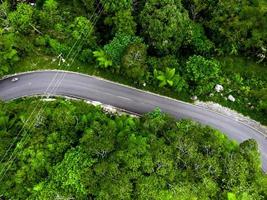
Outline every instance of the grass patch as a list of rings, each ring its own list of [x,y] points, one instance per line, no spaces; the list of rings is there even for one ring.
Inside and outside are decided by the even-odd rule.
[[[219,60],[223,67],[223,70],[227,72],[244,74],[245,73],[251,75],[256,75],[263,76],[267,77],[267,65],[265,64],[256,63],[255,61],[241,57],[236,57],[230,56],[228,57],[222,57],[216,58]]]

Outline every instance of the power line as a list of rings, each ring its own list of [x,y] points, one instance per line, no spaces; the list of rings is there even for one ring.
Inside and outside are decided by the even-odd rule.
[[[15,148],[7,162],[11,162],[5,170],[4,169],[4,174],[3,171],[3,169],[0,174],[1,176],[2,172],[3,174],[3,175],[0,180],[1,181],[5,175],[6,173],[12,165],[15,158],[15,157],[12,160],[12,157],[15,154],[16,148]],[[56,91],[64,79],[65,75],[65,73],[63,73],[63,76],[53,89],[53,92]],[[30,116],[26,121],[24,124],[22,129],[16,137],[15,140],[19,137],[18,136],[23,130],[25,126],[28,122],[31,116],[35,111],[35,109],[34,109]],[[70,56],[71,52],[74,48],[78,42],[81,38],[82,37],[78,38],[72,47],[67,56],[68,57]],[[82,44],[88,37],[91,32],[91,31],[87,33],[86,37],[82,39],[82,43],[80,43],[80,48],[82,48],[83,44]],[[48,87],[45,92],[46,94],[51,84],[57,76],[58,75],[58,71],[50,83]],[[46,104],[44,108],[42,108],[43,104],[41,107],[37,115],[36,114],[37,118],[41,112],[46,108],[47,104]],[[24,139],[24,134],[21,140],[23,145],[21,146],[23,146],[26,141],[29,134],[28,135],[26,131],[26,138],[23,142],[22,140]],[[72,64],[78,54],[79,50],[79,47],[78,49],[74,55],[72,60]],[[97,16],[98,15],[102,13],[104,5],[103,5],[102,9],[96,14],[92,15],[91,18],[95,15]],[[1,161],[2,162],[4,158],[7,153],[12,147],[15,144],[12,144],[7,151]],[[92,22],[92,26],[91,29],[93,28],[97,20],[97,18],[96,17],[93,24]],[[33,122],[30,126],[30,129],[34,123],[34,119]],[[100,4],[100,2],[98,2],[97,9]],[[81,32],[83,33],[85,29],[84,27],[84,30]],[[38,103],[35,108],[39,105]],[[49,94],[48,97],[49,99]]]

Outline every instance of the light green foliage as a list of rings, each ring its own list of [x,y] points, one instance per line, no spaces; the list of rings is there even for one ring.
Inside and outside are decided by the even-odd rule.
[[[236,195],[230,192],[228,193],[227,194],[227,200],[236,200]]]
[[[159,82],[159,87],[169,86],[169,87],[173,88],[177,91],[179,92],[184,88],[186,84],[183,78],[178,74],[176,74],[176,69],[174,68],[169,68],[167,67],[165,71],[166,72],[159,71],[155,69],[154,70],[154,78],[158,80]]]
[[[21,3],[17,5],[17,10],[10,13],[9,12],[8,19],[9,19],[11,24],[14,28],[16,30],[24,34],[25,34],[29,33],[32,29],[33,28],[29,25],[33,23],[34,23],[34,14],[33,16],[34,11],[32,7],[30,5],[23,3]]]
[[[190,57],[186,64],[185,71],[184,73],[187,81],[190,86],[192,93],[199,95],[208,94],[206,93],[212,92],[212,90],[216,83],[218,83],[219,79],[220,72],[220,68],[219,64],[215,61],[213,60],[205,59],[204,57],[198,56],[194,56]]]
[[[130,10],[123,10],[116,12],[115,16],[111,18],[112,23],[114,23],[114,33],[119,34],[135,35],[136,29],[136,21],[135,23],[134,18],[132,15],[132,11]]]
[[[102,50],[98,50],[100,51],[94,51],[93,54],[97,61],[99,65],[99,67],[103,68],[107,68],[111,66],[112,66],[112,61],[108,59],[106,53]]]
[[[261,168],[261,163],[262,165],[260,158],[260,154],[258,149],[258,145],[256,141],[250,139],[250,140],[245,141],[240,144],[240,153],[247,159],[250,166],[249,168],[251,169],[250,173],[253,174],[257,174],[259,169]]]
[[[165,75],[163,72],[159,71],[159,72],[156,70],[154,70],[154,76],[156,76],[156,78],[160,81],[162,82],[160,84],[159,87],[163,87],[168,84],[169,86],[173,86],[173,82],[172,78],[173,80],[175,73],[175,68],[171,69],[170,68],[166,68],[166,70]]]
[[[58,3],[54,0],[46,0],[44,3],[43,8],[44,12],[48,13],[46,14],[54,15],[58,7]]]
[[[34,197],[38,196],[38,198],[43,198],[47,199],[57,195],[60,196],[74,196],[77,198],[81,199],[85,198],[87,193],[85,186],[83,182],[83,178],[88,168],[92,166],[94,162],[86,153],[84,153],[82,149],[78,147],[70,150],[65,154],[64,159],[60,163],[53,167],[51,178],[50,182],[41,182],[34,186],[34,195],[30,198],[34,199]]]
[[[177,52],[181,46],[186,34],[186,25],[189,19],[186,13],[181,9],[180,4],[172,0],[150,0],[146,2],[143,10],[140,15],[140,22],[142,26],[144,34],[150,46],[153,47],[161,53],[165,53],[165,54]]]
[[[0,76],[7,74],[10,69],[10,67],[14,65],[19,59],[17,50],[14,47],[15,41],[16,39],[15,34],[9,33],[8,34],[0,33]]]
[[[125,52],[124,56],[122,58],[122,70],[124,70],[128,77],[132,78],[134,80],[142,80],[145,74],[146,67],[146,63],[147,49],[146,45],[145,45],[141,43],[137,43],[135,44],[129,45]]]
[[[39,19],[42,27],[49,28],[53,27],[59,21],[58,14],[58,3],[54,0],[46,0],[44,3],[43,8],[39,13]]]
[[[131,10],[132,8],[132,4],[133,4],[132,0],[100,0],[101,2],[104,6],[105,11],[112,13],[114,13],[118,11],[127,10]]]
[[[266,199],[266,177],[261,173],[260,158],[255,140],[249,140],[239,145],[217,131],[186,120],[177,121],[165,115],[158,109],[139,118],[134,118],[126,115],[118,116],[103,113],[99,108],[83,103],[58,100],[53,102],[49,102],[33,127],[26,126],[26,131],[30,136],[23,145],[19,139],[16,145],[19,153],[15,154],[16,160],[0,184],[0,193],[4,199],[53,199],[57,198],[68,199],[87,199],[91,197],[95,199],[127,199],[190,200],[216,199],[221,200],[237,197],[235,199]],[[0,143],[0,153],[1,157],[14,138],[13,132],[20,130],[26,118],[40,100],[29,100],[23,101],[17,101],[5,104],[0,103],[0,136],[6,141]],[[7,166],[8,160],[7,156],[0,165],[0,170]]]
[[[29,188],[38,183],[41,177],[45,177],[52,166],[63,158],[65,151],[75,144],[77,136],[73,128],[76,122],[75,120],[77,112],[75,107],[72,105],[63,101],[58,101],[57,103],[47,108],[45,112],[40,115],[33,116],[28,123],[24,125],[36,103],[28,110],[28,114],[26,110],[19,113],[13,118],[16,122],[15,126],[10,127],[10,132],[19,132],[23,126],[24,126],[24,130],[22,134],[19,135],[18,142],[16,146],[16,152],[20,152],[17,158],[22,162],[15,164],[16,171],[6,184],[5,186],[1,185],[2,192],[5,191],[12,194],[14,198],[21,198],[25,199],[30,191]],[[10,105],[15,110],[9,112],[17,113],[24,105],[14,103]],[[5,187],[12,187],[13,189],[6,191]],[[26,136],[27,134],[28,136],[22,140],[20,140],[22,136]],[[14,124],[13,119],[9,122]],[[5,162],[10,157],[6,157]],[[11,150],[13,153],[14,146]],[[3,106],[3,110],[7,109]],[[48,123],[50,127],[46,127]],[[29,134],[31,138],[29,141]]]
[[[117,34],[110,43],[105,45],[104,48],[105,53],[107,54],[112,61],[115,66],[117,66],[121,64],[121,60],[124,52],[130,44],[139,43],[137,42],[141,43],[142,41],[142,39],[138,37],[124,34]]]
[[[76,17],[73,23],[68,27],[68,31],[71,36],[71,38],[72,42],[70,43],[72,48],[74,44],[81,52],[79,57],[77,58],[80,60],[84,62],[88,62],[93,60],[92,59],[94,54],[92,52],[96,47],[96,39],[95,34],[94,27],[90,20],[85,17]],[[106,67],[111,65],[110,63],[104,62],[103,57],[101,58],[101,55],[98,55],[98,61],[100,62],[101,59],[101,67],[102,66]],[[76,45],[79,44],[80,46]],[[81,41],[80,43],[78,42]]]
[[[77,17],[76,19],[75,17],[73,24],[71,24],[69,28],[71,32],[71,34],[74,40],[85,39],[85,43],[89,43],[89,41],[93,39],[92,36],[92,35],[94,32],[94,28],[92,24],[87,18],[83,17]]]
[[[62,41],[62,43],[56,39],[53,39],[48,36],[47,39],[48,43],[47,41],[48,44],[51,48],[52,52],[58,55],[62,53],[66,53],[65,54],[69,51],[69,47],[65,44]]]

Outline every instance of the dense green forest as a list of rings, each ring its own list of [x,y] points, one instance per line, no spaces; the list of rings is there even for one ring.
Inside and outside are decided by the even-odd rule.
[[[17,72],[49,68],[75,71],[96,75],[144,89],[187,101],[196,95],[200,100],[214,101],[248,115],[267,125],[267,0],[261,0],[19,0],[0,0],[0,77]],[[162,113],[158,109],[139,118],[126,115],[116,115],[103,112],[101,108],[81,102],[58,99],[51,102],[46,102],[42,112],[32,112],[40,103],[40,99],[24,99],[5,103],[0,101],[0,200],[13,199],[112,199],[205,200],[209,199],[248,200],[267,200],[267,178],[261,169],[261,162],[257,144],[253,139],[237,144],[218,131],[187,120],[178,121]],[[217,84],[223,86],[223,90],[219,92],[214,91]],[[229,100],[229,95],[234,97],[234,101]]]
[[[40,113],[35,112],[31,118],[30,115],[34,108],[40,104],[40,99],[28,99],[4,103],[0,103],[0,174],[0,199],[38,199],[42,200],[53,199],[123,199],[194,200],[221,199],[236,200],[267,199],[267,177],[261,170],[261,163],[257,143],[252,139],[239,144],[230,140],[217,130],[202,126],[194,122],[185,120],[177,121],[162,113],[158,109],[139,118],[123,115],[117,115],[105,113],[100,108],[79,101],[59,100],[47,102]],[[15,144],[9,149],[10,144]]]
[[[213,101],[237,110],[263,123],[267,124],[267,19],[267,4],[266,0],[152,0],[38,0],[34,1],[2,0],[0,4],[0,76],[5,74],[35,69],[54,68],[79,71],[86,73],[94,73],[116,81],[120,81],[138,87],[188,101],[192,96],[196,96],[200,99]],[[213,90],[217,83],[222,85],[225,89],[219,93]],[[228,101],[229,94],[234,96],[235,102]]]

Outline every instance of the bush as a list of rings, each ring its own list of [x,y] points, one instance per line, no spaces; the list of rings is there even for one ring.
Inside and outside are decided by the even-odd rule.
[[[112,61],[107,58],[107,56],[103,50],[98,50],[100,51],[94,51],[93,54],[97,61],[98,62],[98,66],[102,68],[108,68],[108,67],[112,66],[113,62],[112,64]]]
[[[137,43],[135,44],[131,44],[126,50],[124,55],[122,59],[122,70],[124,70],[123,72],[127,74],[127,76],[133,79],[134,80],[142,80],[145,74],[146,66],[147,46],[142,43]]]
[[[47,37],[45,36],[40,36],[36,38],[35,41],[35,45],[38,46],[43,46],[43,47],[47,45]]]
[[[24,34],[25,34],[29,33],[32,28],[31,28],[30,24],[33,23],[34,19],[33,17],[34,11],[32,7],[32,6],[29,5],[24,3],[19,3],[21,4],[18,4],[16,11],[12,12],[8,15],[8,19],[10,20],[11,24],[15,29]]]
[[[59,42],[59,41],[55,39],[49,38],[48,41],[49,46],[52,48],[52,52],[56,54],[67,54],[69,50],[69,47],[64,44]]]
[[[155,51],[157,53],[165,55],[169,54],[173,54],[177,52],[181,46],[183,41],[185,37],[186,29],[186,24],[190,21],[186,13],[182,11],[179,1],[169,0],[150,0],[146,2],[146,3],[140,15],[140,23],[142,27],[142,32],[145,37],[147,42]]]
[[[112,61],[115,66],[119,66],[121,64],[121,60],[123,56],[124,52],[130,44],[139,43],[137,42],[141,43],[142,41],[142,39],[138,37],[124,34],[117,34],[110,43],[104,46],[104,50],[107,55]]]
[[[211,92],[215,85],[219,80],[219,76],[221,71],[220,66],[218,62],[214,60],[210,60],[205,58],[201,56],[191,56],[186,63],[186,66],[184,70],[184,75],[190,87],[192,93],[196,95],[204,95],[210,92]]]
[[[187,33],[184,41],[184,45],[187,46],[182,48],[187,49],[189,49],[196,53],[196,54],[200,54],[204,55],[209,54],[214,46],[214,44],[206,37],[202,26],[193,22],[192,22],[188,24],[186,32]]]
[[[26,199],[31,200],[42,199],[69,199],[73,198],[81,200],[90,198],[97,199],[128,200],[132,199],[141,200],[151,199],[158,200],[207,200],[212,199],[225,200],[227,196],[242,200],[247,199],[266,199],[267,176],[261,171],[260,156],[256,142],[252,140],[245,141],[239,145],[218,131],[188,120],[176,120],[164,114],[158,109],[139,118],[126,115],[112,115],[104,113],[100,107],[95,107],[84,102],[59,100],[48,102],[39,116],[39,128],[32,128],[32,123],[36,122],[37,113],[29,123],[22,123],[40,103],[39,99],[32,100],[28,99],[22,101],[14,101],[5,104],[0,102],[0,135],[3,142],[0,142],[0,170],[6,173],[1,177],[0,192],[2,199]],[[15,134],[23,127],[31,137],[27,139],[20,134],[15,141]],[[16,162],[12,162],[12,168],[6,171],[5,167],[10,166],[10,155],[16,157]],[[5,150],[16,141],[9,152]]]

